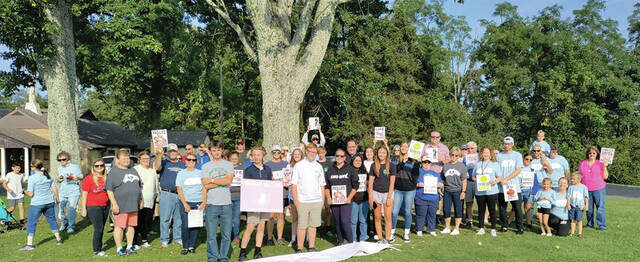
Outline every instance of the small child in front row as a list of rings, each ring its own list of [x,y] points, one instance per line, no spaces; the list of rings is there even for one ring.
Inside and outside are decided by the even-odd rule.
[[[542,182],[543,190],[539,190],[535,195],[534,200],[537,204],[537,216],[540,223],[541,231],[542,231],[541,235],[552,236],[552,233],[549,225],[548,224],[549,216],[552,205],[556,197],[556,192],[552,190],[552,180],[548,177],[544,178]]]
[[[21,169],[21,165],[17,163],[13,163],[11,167],[12,172],[7,173],[3,179],[2,184],[7,193],[8,207],[7,212],[12,213],[17,205],[19,212],[20,223],[25,225],[24,198],[23,187],[23,183],[27,181],[27,177],[22,173],[20,173]]]
[[[576,227],[576,221],[578,225],[578,236],[582,238],[582,222],[583,212],[588,210],[588,190],[586,186],[581,183],[582,176],[580,172],[577,171],[571,174],[571,181],[572,185],[569,187],[567,197],[568,218],[571,220],[571,232],[570,236],[574,235]]]

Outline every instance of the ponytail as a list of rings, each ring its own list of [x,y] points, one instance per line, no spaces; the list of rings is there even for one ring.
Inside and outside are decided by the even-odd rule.
[[[47,170],[44,166],[44,162],[42,160],[38,159],[35,159],[31,162],[31,166],[42,172],[45,177],[47,177],[47,179],[51,179],[51,178]]]

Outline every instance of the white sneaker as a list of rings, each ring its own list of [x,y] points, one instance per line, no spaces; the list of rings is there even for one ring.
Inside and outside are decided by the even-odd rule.
[[[497,233],[495,229],[492,229],[490,234],[491,234],[492,237],[496,237],[497,235]]]
[[[133,246],[134,250],[138,250],[142,247],[140,246],[136,244],[136,245]]]
[[[420,237],[424,236],[423,235],[423,233],[424,232],[421,231],[417,232],[417,236]]]
[[[163,248],[164,248],[168,247],[168,243],[166,242],[162,242],[162,244],[161,244]]]
[[[547,233],[546,236],[552,236],[552,233]]]
[[[173,243],[181,246],[183,244],[182,241],[174,241]]]
[[[430,235],[434,236],[434,237],[438,235],[435,233],[437,232],[434,231],[430,232]]]
[[[101,251],[96,253],[95,252],[94,257],[105,257],[109,256],[103,251]]]
[[[395,235],[395,229],[393,229],[392,228],[391,233],[392,236]]]
[[[459,235],[460,234],[459,231],[454,229],[450,234],[451,235]]]
[[[376,235],[375,234],[373,238],[375,239],[373,240],[379,240],[379,238],[377,234]]]
[[[142,247],[145,248],[151,248],[152,247],[148,242],[144,242],[146,243],[143,243]]]
[[[408,234],[405,234],[403,238],[403,241],[406,243],[410,243],[410,239]]]
[[[441,233],[442,234],[447,234],[451,233],[451,232],[450,228],[446,228],[442,230]]]
[[[546,236],[546,233],[542,232],[541,235],[542,236]]]
[[[482,228],[478,230],[476,234],[477,235],[484,235],[485,233],[485,232],[484,228]]]

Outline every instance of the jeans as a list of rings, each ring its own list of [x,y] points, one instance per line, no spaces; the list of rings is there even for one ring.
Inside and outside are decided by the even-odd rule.
[[[232,238],[240,238],[239,232],[241,223],[241,222],[240,199],[236,199],[232,198],[232,219],[233,223],[232,230]]]
[[[509,224],[507,214],[507,207],[510,202],[515,214],[516,224],[518,230],[522,230],[523,223],[522,220],[523,220],[521,204],[522,194],[518,193],[518,200],[506,202],[504,196],[501,192],[499,195],[499,211],[501,223],[503,228],[508,228]]]
[[[145,208],[138,210],[138,224],[135,228],[134,243],[138,244],[138,243],[142,244],[142,242],[147,242],[149,233],[152,229],[154,213],[154,208]]]
[[[188,214],[182,206],[181,213],[181,220],[183,221],[182,226],[183,245],[183,249],[195,248],[196,244],[196,241],[200,228],[197,227],[193,228],[188,228]],[[196,210],[201,202],[187,202],[191,210]]]
[[[351,229],[350,222],[351,217],[352,213],[352,204],[344,204],[342,205],[332,205],[331,210],[335,223],[336,232],[338,244],[344,244],[344,238],[346,238],[348,243],[353,243],[353,233]]]
[[[436,212],[439,206],[439,200],[428,201],[420,199],[416,199],[416,232],[422,232],[424,228],[426,221],[427,227],[427,232],[435,232],[436,216]]]
[[[93,252],[100,252],[102,249],[102,242],[104,230],[104,226],[108,215],[109,214],[109,210],[107,206],[87,206],[87,215],[92,224],[94,229],[93,238]]]
[[[476,197],[478,208],[478,212],[479,228],[485,228],[484,222],[484,218],[485,214],[488,206],[490,216],[491,226],[492,230],[496,228],[496,219],[497,221],[496,212],[496,204],[498,201],[498,194],[491,195],[476,195]]]
[[[600,229],[606,229],[605,199],[606,195],[606,191],[604,187],[602,189],[594,191],[589,191],[589,204],[587,214],[587,227],[594,228],[594,205],[597,209],[596,220],[597,224]]]
[[[62,225],[68,225],[68,230],[74,230],[76,219],[76,211],[78,203],[80,197],[81,196],[77,195],[72,196],[60,196],[60,202],[59,215]],[[67,213],[63,210],[67,207]]]
[[[394,190],[394,199],[392,217],[392,228],[395,230],[397,222],[397,218],[400,212],[401,207],[404,207],[404,211],[403,216],[405,217],[405,221],[404,228],[409,229],[411,228],[412,218],[412,209],[415,196],[415,190],[404,191],[398,190]]]
[[[169,243],[169,235],[170,229],[169,229],[171,218],[173,218],[173,242],[179,242],[182,240],[181,235],[181,229],[182,231],[181,222],[181,214],[182,208],[177,194],[164,191],[160,192],[159,208],[160,226],[160,236],[161,242],[165,243]]]
[[[207,233],[207,255],[208,261],[229,260],[228,255],[231,239],[230,237],[232,228],[232,205],[213,205],[207,204],[205,212]],[[218,249],[217,234],[218,222],[220,222],[221,240],[220,249]]]
[[[463,200],[460,199],[461,192],[460,191],[456,192],[451,192],[445,191],[444,194],[443,208],[444,210],[444,218],[450,218],[451,216],[451,207],[453,203],[453,207],[454,205],[455,218],[462,218],[462,204]]]
[[[360,203],[352,202],[351,217],[350,219],[352,234],[353,241],[359,241],[356,235],[358,222],[360,223],[360,241],[364,241],[368,238],[367,231],[367,220],[369,209],[369,205],[367,201],[364,201]]]
[[[38,220],[41,214],[45,214],[44,215],[51,229],[54,234],[58,232],[58,225],[55,216],[54,207],[54,203],[48,203],[50,204],[38,205],[37,206],[31,205],[29,208],[27,223],[27,230],[28,236],[34,236]]]

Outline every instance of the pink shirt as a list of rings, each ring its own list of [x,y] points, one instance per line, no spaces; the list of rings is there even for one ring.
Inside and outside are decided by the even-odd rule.
[[[598,160],[594,160],[596,161],[590,167],[587,160],[585,160],[580,163],[579,170],[582,175],[582,183],[587,187],[588,191],[595,191],[600,189],[605,188],[606,184],[603,178],[604,164]]]
[[[422,155],[424,155],[423,156],[427,154],[426,149],[431,148],[437,148],[438,150],[438,157],[439,159],[443,159],[447,161],[451,161],[450,160],[449,150],[447,146],[441,143],[437,146],[434,146],[430,144],[425,145],[425,149]],[[439,173],[443,170],[444,163],[440,162],[435,162],[437,163],[432,163],[431,169]]]

